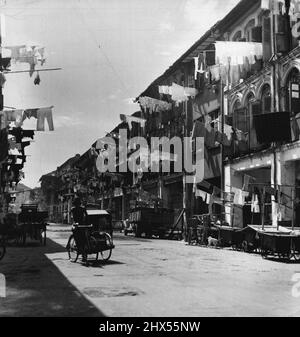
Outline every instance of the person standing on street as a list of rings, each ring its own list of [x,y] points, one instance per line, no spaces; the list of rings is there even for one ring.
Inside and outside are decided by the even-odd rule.
[[[74,231],[74,236],[79,246],[78,248],[82,250],[83,262],[87,263],[87,254],[86,252],[88,248],[87,245],[87,234],[86,229],[82,230],[80,230],[80,226],[86,226],[87,224],[87,213],[86,208],[81,205],[81,201],[79,197],[76,197],[73,202],[74,207],[71,210],[71,216],[73,220],[73,225],[78,226],[76,231]]]

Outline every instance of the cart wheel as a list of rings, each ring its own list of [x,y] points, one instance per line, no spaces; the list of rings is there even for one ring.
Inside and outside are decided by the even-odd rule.
[[[109,248],[107,250],[103,251],[100,252],[102,260],[104,261],[108,261],[110,258],[112,253],[112,249],[113,245],[112,240],[110,235],[106,233],[104,233],[106,242],[106,244]]]
[[[300,256],[298,251],[297,250],[295,243],[292,240],[291,245],[291,251],[292,259],[293,257],[296,261],[300,260]]]
[[[242,248],[244,252],[248,252],[249,250],[248,243],[245,239],[242,243]]]
[[[6,252],[6,250],[5,241],[3,237],[0,241],[0,259],[1,261],[4,256]]]
[[[76,243],[73,235],[71,235],[68,242],[67,247],[69,259],[70,261],[75,263],[77,260],[79,256],[79,252],[78,254]]]
[[[261,252],[261,254],[262,258],[266,259],[268,256],[268,251],[262,249]]]

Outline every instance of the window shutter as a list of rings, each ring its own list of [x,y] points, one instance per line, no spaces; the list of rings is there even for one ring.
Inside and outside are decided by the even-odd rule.
[[[234,112],[233,120],[234,122],[234,128],[244,132],[244,133],[248,133],[248,124],[247,113],[247,109],[245,108],[239,108],[241,109],[236,109]]]
[[[263,30],[262,34],[263,40],[263,57],[264,61],[269,61],[272,55],[271,46],[271,22],[270,18],[266,18],[266,16],[263,20]]]
[[[263,113],[270,113],[271,111],[271,96],[267,96],[265,97],[264,98],[264,109]]]
[[[262,42],[262,27],[260,26],[255,26],[257,27],[253,27],[252,30],[251,37],[252,35],[252,42]]]
[[[289,39],[286,19],[285,17],[281,15],[277,15],[276,18],[277,23],[276,42],[276,49],[277,53],[284,53],[289,51]]]
[[[260,115],[262,112],[262,106],[261,101],[257,101],[255,102],[254,102],[251,104],[252,108],[252,113],[253,117],[255,115]]]
[[[215,51],[209,51],[205,53],[206,55],[206,64],[207,66],[211,66],[215,65]]]
[[[299,113],[300,111],[300,84],[295,82],[293,82],[289,85],[291,85],[291,91],[290,89],[291,95],[291,112],[295,113]]]
[[[289,43],[287,35],[283,33],[277,33],[276,36],[276,47],[277,53],[284,53],[289,51]]]

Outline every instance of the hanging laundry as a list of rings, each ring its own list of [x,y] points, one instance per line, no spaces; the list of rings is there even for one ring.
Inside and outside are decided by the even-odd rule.
[[[20,151],[15,148],[13,149],[9,149],[9,150],[8,154],[14,156],[21,156],[22,154]]]
[[[261,8],[265,10],[270,10],[275,15],[285,14],[286,11],[285,6],[285,0],[261,0]]]
[[[205,58],[203,54],[201,54],[197,57],[192,58],[194,59],[195,68],[194,75],[194,79],[197,80],[198,74],[198,73],[202,74],[206,71],[204,70],[206,67],[205,62]]]
[[[197,184],[203,182],[203,181],[205,177],[205,142],[204,138],[199,138],[201,139],[197,139],[197,147],[200,147],[196,149],[196,160],[195,171],[196,169],[195,176],[196,182]]]
[[[32,117],[37,119],[38,117],[38,109],[28,109],[24,111],[23,118],[23,122],[26,118],[30,119]]]
[[[11,139],[8,139],[9,147],[11,149],[17,149],[17,150],[21,151],[21,143],[17,143],[15,139],[15,138]]]
[[[18,45],[20,46],[5,47],[3,48],[10,50],[11,52],[11,59],[16,60],[20,58],[21,56],[21,52],[25,47],[26,49],[26,45]]]
[[[194,102],[193,103],[193,119],[194,121],[203,116],[203,112],[200,109],[198,103]]]
[[[206,202],[207,197],[207,193],[199,189],[196,189],[195,195],[197,199],[198,198],[201,197],[202,198],[203,202]]]
[[[220,64],[226,66],[231,65],[243,65],[246,57],[250,57],[253,64],[255,63],[254,56],[258,59],[262,59],[263,53],[262,43],[252,42],[242,42],[220,41],[216,41],[215,45],[216,49],[216,64]]]
[[[212,200],[211,195],[212,194],[207,193],[206,196],[206,204],[210,205],[211,203],[211,198]]]
[[[235,194],[233,203],[236,205],[244,206],[245,202],[245,197],[247,197],[249,196],[249,192],[242,191],[241,189],[233,188],[233,190]]]
[[[17,109],[13,110],[4,110],[4,112],[6,115],[6,121],[9,122],[15,122],[17,128],[18,127],[22,124],[23,112],[23,110]]]
[[[259,204],[258,195],[256,194],[252,194],[251,208],[251,212],[254,213],[260,213],[260,208]]]
[[[163,85],[165,86],[159,86],[159,93],[162,94],[166,95],[170,95],[172,94],[169,86]]]
[[[184,102],[188,100],[188,96],[185,95],[184,87],[181,86],[175,83],[172,83],[172,97],[171,95],[172,100],[178,103]]]
[[[37,114],[37,131],[45,131],[45,119],[47,120],[49,131],[54,131],[53,119],[52,112],[53,106],[46,108],[39,108]]]
[[[221,199],[221,190],[218,188],[214,186],[213,188],[213,192],[212,196],[213,202],[214,203],[218,204],[223,205],[223,203]]]
[[[45,49],[44,47],[32,46],[28,46],[22,45],[21,46],[3,47],[11,51],[11,58],[14,62],[27,63],[30,65],[30,78],[35,71],[35,67],[39,61],[42,66],[46,61],[45,56]]]
[[[198,92],[198,90],[194,88],[186,87],[185,86],[184,91],[185,96],[195,98],[193,97],[197,96]]]
[[[49,131],[54,131],[53,119],[52,112],[53,106],[50,107],[34,109],[29,109],[25,110],[23,116],[22,121],[23,123],[27,117],[29,119],[33,117],[37,119],[37,126],[36,130],[39,131],[45,131],[45,119],[47,120]]]
[[[150,114],[151,113],[156,112],[154,111],[161,112],[168,111],[172,109],[172,104],[161,100],[156,99],[149,97],[145,96],[143,97],[139,97],[138,101],[142,108],[145,109],[149,109]]]
[[[210,71],[212,81],[216,81],[216,82],[220,80],[220,65],[215,65],[210,67],[209,68],[209,73]]]
[[[37,75],[34,80],[34,84],[37,85],[39,85],[41,81],[40,78],[39,73],[37,73]]]
[[[232,126],[225,124],[224,125],[224,132],[226,135],[229,141],[230,140],[232,139],[232,132],[233,134]]]

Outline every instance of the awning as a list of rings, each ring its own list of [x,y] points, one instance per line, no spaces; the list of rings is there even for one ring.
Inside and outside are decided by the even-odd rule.
[[[109,215],[109,213],[105,210],[87,210],[87,214],[88,216],[95,215]]]

